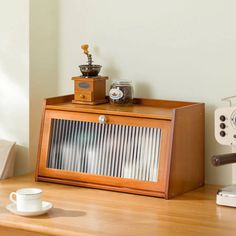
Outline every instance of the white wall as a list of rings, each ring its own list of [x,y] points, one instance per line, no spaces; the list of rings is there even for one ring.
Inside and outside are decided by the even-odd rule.
[[[58,72],[58,54],[59,50],[57,40],[58,42],[58,30],[57,26],[58,22],[58,0],[31,0],[30,3],[30,146],[31,166],[35,168],[37,153],[41,117],[43,98],[55,96],[58,94],[58,84],[57,86],[58,78],[57,74]]]
[[[29,0],[0,0],[0,98],[0,139],[5,139],[17,142],[16,174],[21,174],[29,171],[29,157],[28,153],[29,143],[29,66]]]
[[[132,79],[135,87],[135,97],[142,97],[197,101],[206,102],[206,183],[212,183],[227,184],[231,182],[232,176],[231,166],[213,168],[210,163],[210,157],[214,154],[228,152],[229,148],[217,144],[214,138],[213,127],[213,112],[216,107],[224,104],[220,102],[220,98],[236,94],[235,85],[236,72],[235,68],[236,60],[236,29],[235,25],[236,19],[236,1],[230,0],[226,1],[220,0],[178,0],[148,0],[144,1],[130,0],[92,0],[88,1],[80,0],[59,0],[58,9],[59,13],[57,26],[58,30],[58,94],[73,93],[73,84],[70,78],[79,74],[77,66],[85,62],[85,58],[81,52],[80,45],[88,42],[91,46],[95,62],[103,65],[102,74],[108,75],[113,79]]]

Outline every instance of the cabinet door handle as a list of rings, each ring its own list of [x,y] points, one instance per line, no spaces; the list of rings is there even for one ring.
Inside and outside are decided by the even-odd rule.
[[[106,120],[106,119],[105,115],[100,115],[98,119],[100,125],[101,124],[105,124]]]

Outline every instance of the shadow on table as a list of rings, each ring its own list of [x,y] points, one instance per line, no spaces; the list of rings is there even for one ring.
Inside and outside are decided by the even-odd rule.
[[[44,219],[49,218],[66,217],[80,217],[86,215],[86,213],[82,211],[72,210],[68,210],[60,208],[53,208],[49,213],[41,216],[36,217],[39,218]]]

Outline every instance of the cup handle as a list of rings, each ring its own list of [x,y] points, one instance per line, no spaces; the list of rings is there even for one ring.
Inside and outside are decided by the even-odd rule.
[[[16,192],[12,192],[12,194],[11,192],[9,197],[10,201],[16,204],[16,200],[14,199],[14,195],[16,199]]]

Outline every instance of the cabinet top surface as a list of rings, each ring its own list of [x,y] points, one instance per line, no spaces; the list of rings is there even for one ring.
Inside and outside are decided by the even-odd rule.
[[[235,235],[236,229],[235,219],[236,217],[236,210],[232,208],[216,206],[215,201],[215,196],[218,188],[214,186],[206,186],[178,197],[171,200],[166,200],[157,198],[92,189],[38,182],[34,182],[33,175],[27,175],[6,180],[0,182],[1,192],[0,217],[0,226],[22,229],[52,235],[68,235],[72,236],[79,235],[89,236],[102,235],[109,235],[113,236],[126,235],[132,236],[151,235],[173,236],[186,235],[190,236],[201,235],[216,236],[221,235]],[[54,203],[54,208],[46,215],[30,218],[17,216],[10,213],[4,208],[9,202],[8,197],[11,192],[26,186],[41,188],[43,191],[43,200]]]
[[[112,105],[108,103],[97,105],[84,105],[74,104],[71,102],[73,99],[73,95],[66,96],[46,99],[46,108],[48,109],[69,111],[82,112],[88,112],[102,114],[108,114],[128,116],[140,117],[171,120],[174,117],[174,110],[195,105],[199,105],[201,103],[197,103],[174,101],[161,100],[149,99],[134,99],[134,104],[126,106],[118,105]]]

